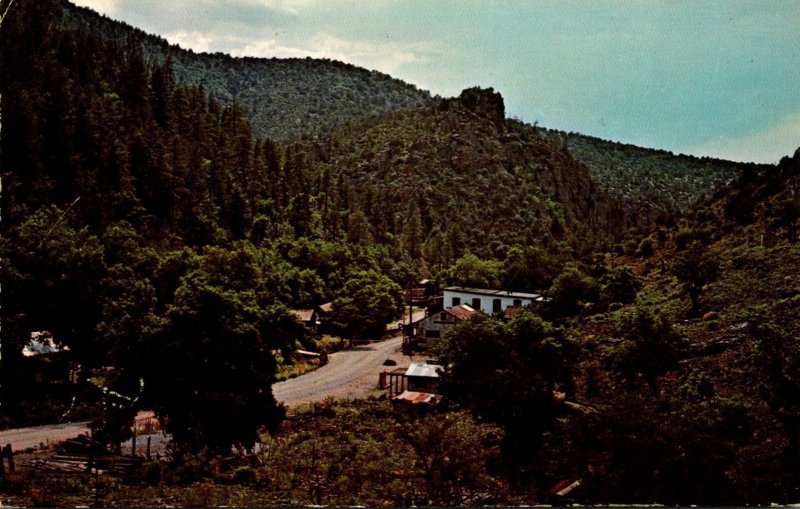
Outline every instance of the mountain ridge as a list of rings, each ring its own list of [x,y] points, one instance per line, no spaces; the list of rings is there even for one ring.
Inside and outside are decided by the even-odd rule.
[[[143,48],[146,60],[157,64],[169,60],[178,83],[202,86],[206,93],[224,103],[235,100],[245,111],[256,135],[282,141],[320,136],[334,128],[370,116],[377,116],[407,108],[433,105],[442,99],[388,75],[341,62],[308,58],[282,59],[276,58],[234,57],[221,53],[196,53],[171,44],[161,37],[148,34],[139,29],[61,0],[62,12],[65,20],[71,28],[83,27],[123,44],[132,36]],[[592,175],[611,195],[667,212],[682,210],[735,179],[749,164],[674,154],[661,149],[640,147],[620,142],[615,142],[577,133],[568,133],[539,127],[543,136],[553,138],[555,146],[560,143],[589,168]],[[769,165],[754,165],[763,169]]]
[[[282,141],[320,134],[335,126],[363,117],[431,103],[434,99],[429,93],[384,73],[329,59],[235,57],[222,53],[196,53],[123,22],[111,19],[88,8],[75,6],[67,0],[60,0],[61,15],[69,28],[86,30],[124,46],[131,39],[142,46],[145,59],[150,65],[159,65],[169,61],[179,83],[201,86],[210,97],[225,103],[235,100],[247,112],[256,135]]]

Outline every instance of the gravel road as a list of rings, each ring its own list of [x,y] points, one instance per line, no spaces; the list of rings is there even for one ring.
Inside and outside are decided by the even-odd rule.
[[[17,451],[58,442],[75,437],[80,434],[89,434],[88,422],[75,422],[73,423],[66,423],[0,431],[0,447],[10,443],[13,451]]]
[[[328,397],[340,398],[351,397],[362,397],[376,388],[379,374],[384,368],[382,363],[402,345],[402,337],[397,336],[391,339],[330,354],[328,364],[310,373],[273,385],[273,393],[276,399],[289,407],[293,407],[314,401],[321,401]]]
[[[383,392],[377,389],[378,376],[381,371],[395,368],[383,366],[383,362],[390,357],[397,361],[399,365],[407,365],[412,358],[407,358],[398,352],[402,342],[402,337],[398,336],[387,340],[356,347],[331,354],[327,365],[302,376],[272,385],[275,399],[291,408],[315,401],[321,401],[329,397],[338,398],[361,398]],[[0,447],[10,443],[14,452],[58,442],[71,438],[83,433],[89,434],[88,422],[68,423],[0,431]],[[144,439],[140,439],[137,449],[141,447]]]

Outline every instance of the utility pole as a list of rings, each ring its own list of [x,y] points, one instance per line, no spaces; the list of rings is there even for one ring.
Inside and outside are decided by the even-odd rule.
[[[8,4],[0,17],[0,28],[2,27],[2,23],[6,18],[8,14],[10,9],[14,2],[14,0],[9,0]],[[2,98],[0,93],[0,136],[2,136]],[[0,182],[0,196],[2,196],[2,182]],[[2,351],[2,340],[0,340],[0,352]],[[0,384],[0,394],[2,394],[3,387]],[[2,210],[0,207],[0,219],[2,216]],[[2,362],[2,354],[0,353],[0,358],[0,362]],[[0,401],[0,407],[2,404]],[[2,336],[0,334],[0,339]]]

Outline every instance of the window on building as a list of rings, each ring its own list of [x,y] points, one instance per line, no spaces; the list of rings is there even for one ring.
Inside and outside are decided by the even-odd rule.
[[[502,303],[501,299],[493,299],[493,313],[498,313],[502,311]]]
[[[445,322],[449,321],[448,320],[448,313],[446,312],[442,312],[440,315],[440,321]]]
[[[438,330],[427,329],[425,333],[425,337],[435,339],[440,338],[441,332],[442,331]]]
[[[522,300],[520,299],[514,299],[513,302],[513,306],[517,307],[522,306]]]
[[[461,304],[461,300],[460,297],[453,297],[452,300],[452,308]]]
[[[473,298],[472,301],[472,305],[473,309],[478,310],[482,309],[481,308],[481,299],[479,298]]]

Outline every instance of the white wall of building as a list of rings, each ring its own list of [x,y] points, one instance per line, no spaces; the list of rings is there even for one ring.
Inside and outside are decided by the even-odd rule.
[[[460,304],[466,304],[485,313],[490,315],[498,311],[503,311],[507,308],[516,305],[526,306],[532,304],[535,300],[540,299],[539,295],[490,290],[459,288],[446,288],[444,291],[444,300],[443,305],[446,310]],[[499,300],[499,310],[494,306],[498,305],[494,302]],[[475,303],[475,299],[479,299],[479,303]]]

